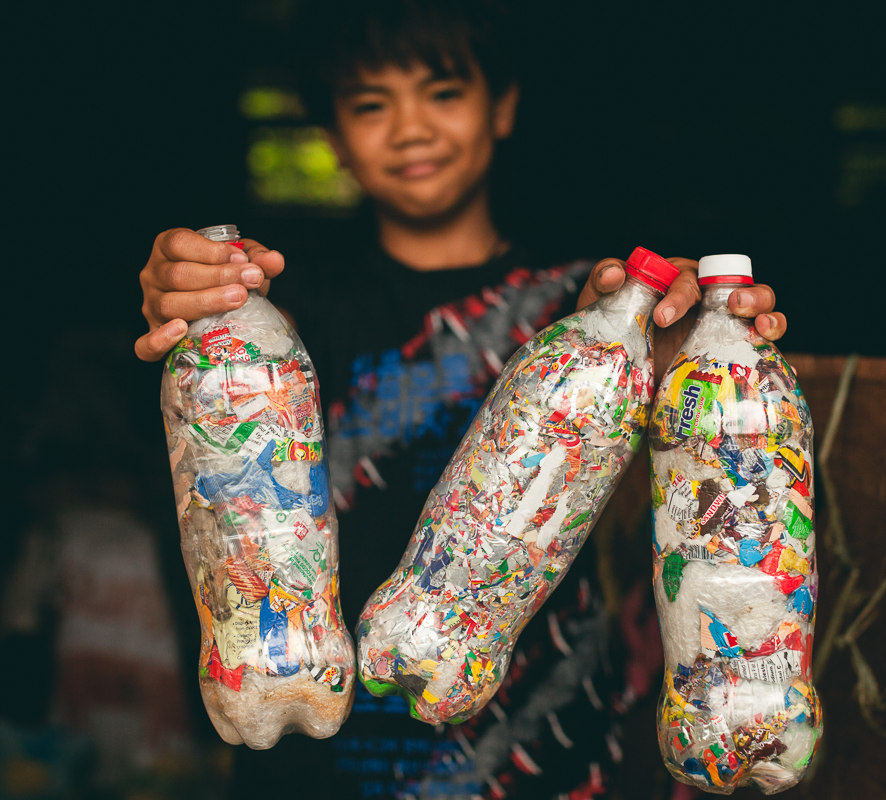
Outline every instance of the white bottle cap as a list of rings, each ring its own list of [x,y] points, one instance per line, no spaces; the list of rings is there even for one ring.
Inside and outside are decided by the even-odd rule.
[[[721,254],[702,257],[699,262],[698,279],[700,284],[711,282],[721,282],[717,280],[728,277],[737,279],[733,282],[744,283],[753,283],[751,260],[748,256],[739,254]]]

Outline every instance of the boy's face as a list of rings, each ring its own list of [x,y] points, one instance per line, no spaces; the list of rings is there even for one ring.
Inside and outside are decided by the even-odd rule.
[[[378,204],[381,212],[418,222],[444,217],[484,190],[496,140],[507,137],[512,132],[517,100],[516,86],[494,101],[482,74],[474,67],[468,80],[455,75],[437,75],[420,62],[405,70],[393,65],[374,70],[360,68],[352,81],[343,85],[334,97],[335,127],[329,131],[330,140],[342,164],[348,167],[370,197]]]

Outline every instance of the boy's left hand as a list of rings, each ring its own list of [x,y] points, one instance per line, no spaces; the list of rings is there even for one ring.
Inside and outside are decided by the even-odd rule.
[[[653,312],[653,319],[658,328],[655,335],[655,370],[657,380],[666,370],[692,326],[697,315],[697,305],[701,298],[701,293],[697,280],[698,262],[683,258],[667,258],[681,270],[665,297],[658,303]],[[768,285],[756,284],[738,289],[730,295],[728,303],[730,310],[738,316],[754,319],[755,327],[762,336],[774,342],[786,332],[786,319],[784,314],[775,311],[775,294]],[[595,265],[579,297],[578,308],[582,308],[621,287],[625,279],[625,261],[608,257]]]

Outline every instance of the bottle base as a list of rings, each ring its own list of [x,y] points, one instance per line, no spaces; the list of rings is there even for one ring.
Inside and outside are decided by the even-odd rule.
[[[201,692],[208,715],[219,736],[227,743],[234,745],[245,744],[253,750],[271,749],[285,734],[298,733],[317,739],[329,738],[337,732],[349,714],[354,700],[354,686],[353,675],[349,676],[342,691],[333,693],[327,685],[315,681],[310,675],[297,675],[289,677],[269,676],[252,672],[245,675],[240,690],[236,691],[213,679],[201,681]]]

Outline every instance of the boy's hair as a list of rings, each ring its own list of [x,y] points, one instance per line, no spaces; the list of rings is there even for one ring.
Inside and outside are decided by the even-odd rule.
[[[492,96],[496,99],[517,81],[516,59],[514,55],[514,32],[506,0],[308,0],[298,16],[298,29],[295,37],[296,81],[300,96],[313,122],[328,127],[334,124],[333,99],[336,91],[356,74],[359,68],[375,69],[390,65],[406,69],[418,62],[426,65],[436,74],[454,74],[467,79],[472,65],[476,65],[488,83]]]

